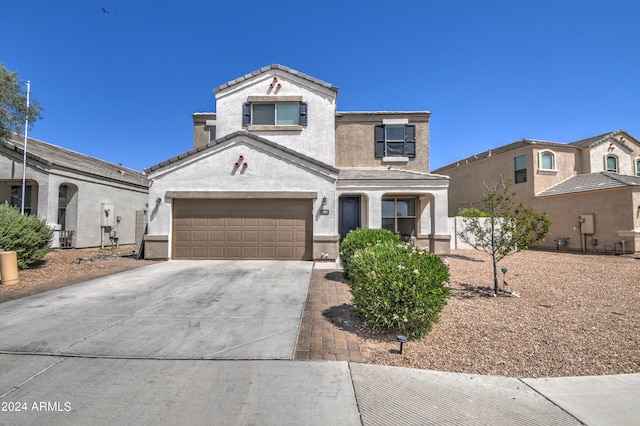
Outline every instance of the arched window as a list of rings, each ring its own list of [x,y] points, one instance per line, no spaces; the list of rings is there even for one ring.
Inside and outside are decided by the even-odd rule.
[[[611,172],[618,173],[618,160],[616,156],[612,155],[607,155],[605,159],[605,167],[606,171]]]
[[[546,152],[542,152],[540,155],[540,169],[547,170],[555,170],[555,157],[553,153],[548,151]]]

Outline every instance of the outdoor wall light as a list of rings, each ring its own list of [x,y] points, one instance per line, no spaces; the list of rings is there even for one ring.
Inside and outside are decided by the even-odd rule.
[[[162,201],[161,198],[158,197],[156,200],[156,205],[159,206]]]
[[[320,214],[323,215],[329,215],[330,211],[326,208],[327,204],[327,198],[325,197],[324,196],[321,203]]]
[[[243,164],[243,168],[247,168],[248,167],[248,163],[246,162],[244,163]]]
[[[240,167],[240,163],[238,162],[237,161],[234,165],[235,169],[236,168]]]

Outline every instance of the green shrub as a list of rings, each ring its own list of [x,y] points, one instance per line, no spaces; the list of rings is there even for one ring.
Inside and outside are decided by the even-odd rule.
[[[53,231],[47,227],[46,222],[34,215],[22,215],[17,208],[11,206],[6,202],[0,205],[0,247],[6,251],[17,251],[18,269],[24,269],[28,268],[37,261],[43,258],[49,250],[53,234]]]
[[[373,245],[357,252],[350,261],[350,286],[354,299],[355,311],[362,320],[368,323],[376,330],[400,333],[407,336],[418,337],[424,336],[438,320],[439,314],[446,304],[450,294],[449,283],[450,277],[448,265],[436,255],[406,244],[386,242]]]
[[[348,278],[350,275],[350,262],[353,256],[357,251],[379,243],[387,241],[400,244],[402,241],[401,236],[385,229],[374,229],[362,228],[349,232],[340,245],[340,260]]]
[[[482,210],[475,208],[465,208],[460,210],[457,214],[457,216],[466,217],[489,217],[488,213]]]

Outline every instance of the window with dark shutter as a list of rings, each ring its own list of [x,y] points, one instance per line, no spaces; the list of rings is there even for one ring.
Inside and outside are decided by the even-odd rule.
[[[247,102],[243,104],[243,126],[307,126],[308,122],[308,104],[305,102],[276,102],[260,101],[258,102]]]
[[[416,158],[416,129],[415,125],[376,125],[374,130],[375,150],[375,158],[394,157],[403,157]]]

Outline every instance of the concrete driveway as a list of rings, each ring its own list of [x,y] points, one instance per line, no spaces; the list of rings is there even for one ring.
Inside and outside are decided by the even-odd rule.
[[[98,357],[176,359],[293,359],[297,336],[313,264],[309,262],[229,261],[170,261],[144,267],[29,297],[0,304],[0,352]]]

